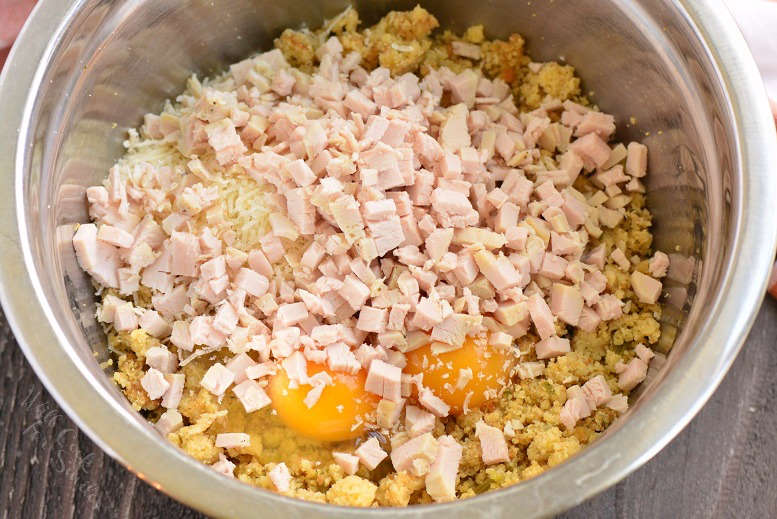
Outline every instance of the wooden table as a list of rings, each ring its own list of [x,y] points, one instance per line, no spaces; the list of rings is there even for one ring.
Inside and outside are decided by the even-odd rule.
[[[608,518],[777,517],[777,302],[768,299],[761,310],[745,347],[716,393],[690,425],[654,459],[616,486],[563,515],[568,518]],[[0,472],[0,518],[30,518],[47,517],[67,519],[164,517],[170,519],[202,516],[151,488],[101,452],[66,416],[42,387],[17,346],[4,318],[0,315]]]

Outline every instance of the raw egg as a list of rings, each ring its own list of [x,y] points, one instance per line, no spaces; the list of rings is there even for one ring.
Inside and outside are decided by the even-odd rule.
[[[304,399],[313,386],[306,384],[291,388],[289,379],[285,371],[281,369],[271,380],[269,386],[269,395],[280,419],[291,429],[304,436],[323,441],[340,441],[355,438],[363,434],[365,417],[374,411],[378,401],[377,397],[364,391],[365,373],[361,371],[354,375],[332,371],[320,364],[308,363],[308,375],[311,376],[321,371],[325,371],[331,376],[333,384],[326,386],[317,402],[310,408],[305,404]]]
[[[463,410],[465,401],[468,409],[478,408],[482,403],[491,398],[505,385],[509,382],[509,374],[515,358],[505,349],[492,347],[487,344],[487,339],[483,337],[467,337],[461,347],[452,351],[435,353],[436,348],[444,349],[448,346],[434,342],[407,353],[407,365],[403,372],[411,374],[423,373],[423,385],[431,390],[451,407],[451,414],[458,414]]]

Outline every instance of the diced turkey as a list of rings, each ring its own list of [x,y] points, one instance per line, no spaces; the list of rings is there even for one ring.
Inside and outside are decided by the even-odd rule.
[[[98,234],[97,227],[93,224],[81,224],[73,237],[73,243],[80,266],[100,284],[113,288],[119,288],[118,274],[119,258],[118,249],[113,245],[97,239]]]
[[[503,432],[499,429],[485,424],[481,421],[476,424],[475,432],[480,442],[481,452],[481,457],[485,465],[490,465],[498,463],[508,462],[510,458],[508,452],[507,444],[505,440]]]
[[[436,457],[425,480],[426,492],[437,502],[451,501],[456,498],[455,484],[458,473],[459,462],[461,460],[463,448],[453,437],[447,436],[441,436],[438,440],[438,452]]]

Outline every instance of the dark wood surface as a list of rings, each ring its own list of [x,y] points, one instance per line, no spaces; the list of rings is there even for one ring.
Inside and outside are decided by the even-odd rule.
[[[620,518],[777,517],[777,303],[767,299],[762,308],[745,347],[716,393],[690,425],[654,459],[616,486],[564,514],[564,518]],[[64,414],[38,381],[15,342],[4,318],[0,315],[0,518],[138,518],[163,517],[170,519],[202,516],[148,486],[100,451]]]

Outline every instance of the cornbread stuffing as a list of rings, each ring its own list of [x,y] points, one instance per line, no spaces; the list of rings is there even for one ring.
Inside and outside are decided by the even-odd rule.
[[[99,314],[117,363],[113,379],[129,400],[172,444],[226,476],[296,498],[348,506],[402,506],[466,498],[527,480],[568,459],[602,434],[628,407],[628,396],[644,378],[660,333],[662,279],[668,266],[668,255],[652,251],[651,215],[645,204],[646,146],[608,142],[615,132],[614,118],[590,104],[571,65],[532,62],[519,34],[491,41],[484,26],[473,26],[457,36],[420,5],[409,12],[390,12],[374,26],[361,29],[358,13],[351,7],[315,31],[284,29],[272,50],[231,66],[228,73],[202,81],[192,76],[184,93],[128,136],[127,153],[111,170],[105,184],[86,191],[93,223],[79,224],[72,240],[81,265],[98,286]]]

